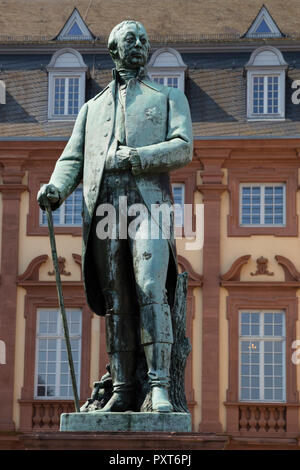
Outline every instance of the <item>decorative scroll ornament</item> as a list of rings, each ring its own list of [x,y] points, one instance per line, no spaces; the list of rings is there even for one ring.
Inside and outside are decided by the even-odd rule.
[[[65,267],[66,259],[63,257],[59,257],[58,260],[59,271],[61,275],[70,276],[71,274],[71,272],[67,272],[65,269]],[[49,270],[48,275],[50,276],[55,275],[54,269],[51,273]]]
[[[273,276],[274,274],[274,272],[269,272],[268,267],[268,259],[262,256],[256,260],[257,264],[257,269],[255,273],[251,272],[251,276],[264,275]]]

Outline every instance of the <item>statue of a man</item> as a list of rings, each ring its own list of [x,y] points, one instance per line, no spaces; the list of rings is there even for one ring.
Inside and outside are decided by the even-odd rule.
[[[172,216],[170,224],[170,236],[163,236],[163,224],[156,218],[159,236],[151,237],[149,220],[153,222],[151,208],[166,204],[172,207],[173,201],[169,172],[190,163],[192,156],[192,128],[189,107],[185,96],[180,90],[164,86],[150,80],[145,69],[150,47],[146,31],[142,24],[135,21],[124,21],[112,30],[108,43],[108,48],[116,67],[113,71],[113,81],[95,97],[83,105],[75,123],[73,132],[61,156],[57,162],[49,183],[41,188],[38,195],[39,205],[43,209],[46,196],[50,201],[52,210],[57,209],[83,179],[83,274],[87,300],[91,309],[97,314],[105,315],[107,348],[114,393],[101,411],[117,412],[135,409],[135,379],[137,348],[143,347],[147,365],[153,412],[172,412],[172,407],[168,394],[170,361],[173,338],[171,313],[176,285],[177,268]],[[105,204],[112,204],[118,214],[121,198],[126,196],[128,208],[135,204],[143,204],[148,214],[136,228],[135,236],[124,236],[124,230],[119,228],[115,236],[102,237],[99,228],[105,212],[97,209]],[[132,214],[128,216],[126,230],[132,219]]]

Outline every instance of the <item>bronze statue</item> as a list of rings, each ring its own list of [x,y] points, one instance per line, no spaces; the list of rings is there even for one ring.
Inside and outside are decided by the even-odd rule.
[[[109,399],[98,411],[103,412],[135,410],[139,411],[141,404],[137,398],[137,371],[140,367],[140,351],[142,350],[146,363],[147,382],[151,393],[150,410],[158,412],[171,412],[173,407],[168,394],[170,378],[170,362],[173,340],[171,310],[173,306],[177,277],[177,267],[172,215],[169,219],[170,235],[164,237],[164,228],[159,219],[154,217],[152,209],[164,204],[171,208],[173,201],[169,172],[190,163],[192,156],[192,128],[189,107],[185,96],[180,90],[163,86],[150,80],[145,67],[150,49],[149,41],[144,27],[136,21],[124,21],[112,30],[108,43],[109,51],[115,63],[112,82],[95,97],[83,105],[75,123],[73,132],[61,156],[57,162],[49,183],[41,188],[38,195],[39,207],[44,208],[45,197],[49,198],[53,211],[58,207],[83,179],[83,275],[87,299],[91,309],[98,315],[105,315],[107,347],[110,363],[108,375],[112,380],[113,389]],[[138,226],[134,237],[125,236],[120,227],[120,202],[125,195],[129,206],[143,204],[146,209],[147,215]],[[116,228],[116,236],[103,237],[99,232],[99,228],[104,221],[104,212],[97,209],[104,204],[111,205],[119,212],[119,223]],[[160,236],[152,239],[149,227],[154,218]],[[127,220],[126,230],[134,218],[131,213]]]

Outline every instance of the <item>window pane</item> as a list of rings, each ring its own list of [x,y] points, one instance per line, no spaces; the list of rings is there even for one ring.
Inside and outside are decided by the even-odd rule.
[[[176,77],[167,77],[167,86],[175,88],[178,88],[178,78]]]
[[[259,342],[251,341],[241,341],[241,397],[248,397],[248,399],[256,399],[257,395],[259,388],[260,379],[259,375],[251,372],[251,364],[259,364]],[[254,369],[254,372],[260,370],[258,369]]]
[[[265,216],[265,223],[270,224],[283,224],[283,187],[269,186],[265,186],[265,195],[264,202],[265,206],[264,210]]]
[[[252,84],[253,100],[253,113],[256,114],[261,114],[263,113],[264,105],[264,77],[253,76],[253,80]]]
[[[162,85],[164,85],[164,77],[158,76],[154,76],[153,78],[152,76],[153,81]]]
[[[284,225],[285,208],[284,195],[284,185],[278,186],[280,185],[261,184],[260,186],[254,185],[242,186],[241,191],[241,225]]]
[[[42,397],[72,398],[73,395],[67,354],[62,325],[61,318],[57,310],[50,310],[42,309],[38,311],[37,320],[37,336],[36,389],[35,396]],[[71,346],[77,383],[79,388],[81,345],[81,311],[73,309],[67,309],[66,311],[69,329]],[[55,323],[55,328],[53,332],[48,326]]]
[[[255,115],[273,115],[279,114],[279,76],[269,75],[262,76],[252,76],[252,113]]]
[[[66,79],[64,78],[55,78],[54,81],[54,115],[64,115],[65,113],[65,85]]]
[[[267,76],[268,84],[268,89],[267,104],[268,114],[277,114],[278,112],[278,101],[279,97],[278,84],[278,77],[276,76],[269,76],[268,78]]]
[[[78,113],[79,92],[79,78],[69,78],[69,83],[68,106],[68,110],[67,114],[72,115],[77,115]]]
[[[174,201],[174,218],[175,226],[178,227],[182,227],[184,224],[184,184],[172,184],[172,188]]]
[[[249,186],[247,187],[242,187],[242,199],[241,208],[242,220],[242,224],[248,224],[246,225],[255,224],[260,224],[261,200],[261,188],[258,186]]]
[[[284,368],[285,358],[285,316],[283,312],[241,312],[240,317],[240,400],[267,401],[284,401],[285,397],[285,372]],[[247,332],[248,339],[243,339],[245,329]]]

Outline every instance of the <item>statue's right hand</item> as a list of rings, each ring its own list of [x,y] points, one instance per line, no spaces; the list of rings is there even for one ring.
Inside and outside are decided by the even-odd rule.
[[[47,199],[50,203],[50,205],[54,204],[59,201],[60,197],[59,190],[52,184],[44,184],[40,189],[37,195],[37,199],[40,207],[44,211]]]

